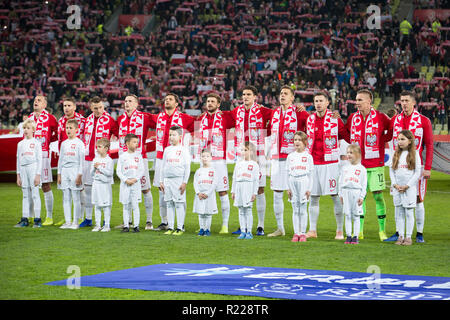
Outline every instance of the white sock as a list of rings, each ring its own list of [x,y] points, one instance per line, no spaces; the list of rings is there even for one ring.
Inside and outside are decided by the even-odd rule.
[[[140,222],[140,211],[139,204],[138,202],[134,202],[132,203],[133,217],[134,227],[138,227]]]
[[[44,201],[46,209],[46,217],[50,219],[52,219],[54,199],[52,190],[51,190],[47,192],[44,192]]]
[[[405,208],[406,226],[406,238],[411,238],[414,227],[414,208]]]
[[[399,222],[397,221],[398,219],[398,207],[396,206],[395,205],[394,210],[395,221],[396,229],[397,234],[398,232],[398,226]]]
[[[243,207],[238,207],[239,214],[239,218],[240,228],[241,232],[246,232],[246,225],[245,208]]]
[[[103,210],[105,222],[105,227],[110,227],[111,213],[111,206],[105,206],[107,207],[103,207]]]
[[[101,227],[101,214],[102,216],[101,208],[97,206],[94,207],[95,217],[95,223],[96,227]]]
[[[306,202],[302,204],[300,204],[300,234],[306,234],[307,222],[308,217],[307,210],[307,204]]]
[[[130,209],[131,205],[129,204],[123,204],[123,226],[127,228],[129,227],[129,221]]]
[[[317,225],[319,214],[319,204],[320,196],[311,196],[310,200],[311,199],[309,207],[309,219],[310,225],[309,230],[316,231],[317,231]]]
[[[398,206],[397,209],[398,216],[397,217],[398,224],[397,226],[397,230],[399,234],[399,236],[404,238],[405,234],[405,210],[402,206]]]
[[[71,223],[71,194],[70,189],[64,189],[63,192],[63,207],[65,222],[66,223],[68,224]]]
[[[283,192],[278,192],[274,191],[273,194],[273,207],[277,224],[277,228],[282,231],[284,231],[284,224],[283,219],[284,207],[283,196]]]
[[[198,216],[199,220],[199,225],[200,229],[206,230],[205,229],[205,219],[203,214],[199,214]]]
[[[168,224],[167,209],[167,204],[165,200],[164,202],[164,193],[161,191],[159,191],[159,205],[160,211],[161,223],[163,223]]]
[[[92,186],[90,185],[85,185],[85,207],[86,219],[88,220],[92,220],[92,213],[93,209],[92,198]]]
[[[41,200],[38,187],[32,187],[31,190],[32,201],[31,202],[33,205],[34,217],[36,218],[40,218],[41,212]]]
[[[299,229],[300,221],[300,216],[299,218],[300,211],[299,204],[292,204],[293,211],[292,218],[294,234],[296,234],[298,235],[300,231]]]
[[[177,229],[181,230],[185,229],[182,227],[184,227],[185,215],[186,211],[185,209],[186,203],[182,202],[179,202],[175,203],[176,212],[177,224]]]
[[[84,187],[80,194],[80,204],[81,202],[79,217],[80,219],[84,220],[84,215],[85,209],[86,197],[85,190]]]
[[[22,190],[23,194],[22,203],[22,217],[26,218],[30,218],[30,207],[31,189],[27,187],[23,187]]]
[[[353,226],[352,216],[351,214],[346,212],[345,215],[345,228],[346,236],[352,236],[352,224]]]
[[[72,199],[73,203],[73,221],[77,223],[78,223],[79,216],[81,204],[80,201],[80,190],[71,190]]]
[[[230,208],[230,203],[229,198],[227,193],[226,195],[220,196],[221,208],[222,212],[222,216],[223,224],[221,225],[228,227],[229,222]]]
[[[358,215],[354,215],[353,218],[353,235],[359,238],[360,226],[360,216]]]
[[[341,201],[338,195],[333,195],[331,196],[334,204],[334,210],[337,228],[336,230],[339,231],[343,231],[344,220],[343,209]]]
[[[247,207],[246,209],[245,207],[246,225],[246,232],[248,233],[252,233],[253,219],[252,207]]]
[[[212,215],[211,214],[207,214],[206,216],[205,214],[205,230],[210,230],[211,228],[212,219]]]
[[[174,201],[167,201],[166,204],[167,211],[166,219],[168,226],[168,228],[174,230],[175,216],[175,204],[172,202]]]
[[[422,233],[423,233],[424,224],[425,218],[425,211],[423,202],[419,202],[421,203],[417,203],[415,210],[416,226],[417,232]]]
[[[264,229],[264,224],[266,205],[266,200],[265,195],[263,192],[262,194],[258,194],[256,197],[256,207],[258,219],[258,223],[257,227],[260,227]]]
[[[152,194],[150,189],[147,193],[143,193],[144,207],[145,205],[146,215],[146,222],[152,222],[153,204],[153,199]]]

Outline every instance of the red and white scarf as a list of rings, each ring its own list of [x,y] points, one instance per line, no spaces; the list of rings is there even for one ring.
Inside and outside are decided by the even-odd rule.
[[[36,116],[33,112],[30,116],[30,118],[32,118],[36,124],[36,129],[34,135],[35,138],[41,143],[42,147],[43,157],[48,157],[49,155],[50,136],[49,135],[50,115],[46,110],[42,110],[42,111],[37,119]]]
[[[283,120],[281,118],[283,114],[282,107],[278,107],[275,111],[271,120],[271,135],[272,137],[271,154],[272,159],[276,159],[280,158],[280,154],[288,154],[295,150],[294,143],[294,135],[297,130],[297,121],[296,106],[290,105],[284,114]],[[281,141],[279,141],[280,127],[280,123],[284,120]]]
[[[263,133],[263,117],[258,104],[254,103],[250,109],[249,118],[248,128],[249,134],[249,141],[256,146],[256,152],[257,156],[264,155],[264,140],[265,136]],[[236,123],[235,130],[235,144],[236,156],[241,156],[241,152],[240,147],[244,144],[245,140],[245,107],[246,106],[242,105],[238,107]]]
[[[83,141],[84,140],[84,136],[85,118],[80,114],[75,112],[73,118],[70,119],[75,119],[78,123],[78,130],[79,128],[77,135],[78,138]],[[58,137],[59,143],[60,143],[68,137],[65,133],[65,128],[68,118],[64,116],[58,120]]]
[[[166,131],[167,123],[169,116],[166,112],[162,112],[158,114],[156,128],[156,150],[158,160],[163,158],[164,147],[163,142],[164,144],[164,136]],[[182,119],[181,114],[178,110],[175,110],[172,116],[171,123],[169,124],[169,128],[173,126],[178,126],[183,128],[183,123]],[[184,129],[183,131],[183,136],[181,141],[183,144],[184,136]]]
[[[423,138],[423,128],[420,113],[414,110],[411,116],[411,119],[408,128],[402,128],[404,116],[404,112],[397,115],[394,121],[393,134],[393,141],[394,149],[396,149],[397,145],[398,134],[403,130],[407,129],[411,131],[415,137],[416,150],[420,150],[422,144]]]
[[[215,160],[225,159],[225,146],[226,138],[224,135],[223,117],[220,111],[214,113],[213,125],[211,129],[207,129],[209,128],[208,118],[206,113],[201,120],[200,125],[200,132],[199,155],[203,149],[207,147],[210,138],[211,139],[210,150],[211,148],[212,159]]]
[[[362,132],[365,125],[365,145],[360,148],[364,148],[365,159],[374,159],[379,158],[380,154],[380,149],[379,136],[378,130],[379,126],[377,114],[375,110],[371,108],[366,121],[364,125],[364,119],[360,111],[356,112],[352,119],[351,128],[351,135],[350,139],[352,144],[357,144],[361,147],[362,136]]]
[[[331,112],[327,110],[324,116],[324,123],[323,136],[324,160],[327,161],[335,161],[339,160],[338,128],[338,119],[334,119]],[[314,113],[309,116],[307,121],[308,149],[309,153],[311,154],[313,150],[313,146],[315,139],[315,124],[317,113]]]
[[[96,131],[94,135],[95,142],[101,138],[105,138],[109,139],[110,135],[111,125],[110,117],[109,113],[105,112],[97,119]],[[94,115],[93,113],[86,119],[85,132],[85,140],[84,138],[86,155],[89,154],[89,148],[91,139],[93,134],[94,126]]]
[[[138,138],[139,142],[136,151],[142,153],[143,149],[143,145],[146,141],[143,141],[144,137],[144,119],[145,121],[144,113],[137,110],[134,110],[131,116],[129,118],[126,112],[124,113],[120,122],[119,123],[119,149],[123,151],[123,152],[127,152],[128,149],[125,142],[125,136],[128,134],[135,134]]]

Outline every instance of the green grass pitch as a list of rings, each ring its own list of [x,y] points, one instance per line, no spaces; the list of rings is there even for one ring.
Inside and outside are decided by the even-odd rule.
[[[51,281],[67,279],[70,275],[66,272],[69,265],[78,265],[82,276],[154,264],[173,263],[210,263],[253,266],[295,268],[365,272],[370,265],[377,265],[382,273],[436,276],[450,276],[449,262],[450,258],[450,176],[434,171],[428,185],[428,191],[425,202],[426,216],[424,235],[427,243],[406,247],[380,242],[373,198],[368,194],[364,239],[357,245],[344,245],[343,241],[334,240],[336,226],[331,198],[323,197],[320,201],[320,213],[318,225],[318,239],[311,239],[304,243],[291,243],[292,231],[292,210],[286,194],[284,220],[287,234],[283,237],[269,238],[265,236],[246,241],[238,241],[235,235],[218,235],[221,225],[221,214],[213,216],[211,237],[197,237],[198,221],[197,215],[192,213],[193,194],[192,177],[198,165],[193,164],[191,178],[187,191],[188,207],[185,225],[186,233],[179,237],[165,235],[161,232],[144,230],[146,216],[144,206],[141,202],[141,233],[122,234],[117,228],[108,233],[93,233],[89,227],[76,230],[62,230],[54,226],[37,229],[12,227],[21,219],[22,194],[20,188],[13,183],[0,183],[0,262],[1,270],[0,299],[150,299],[154,300],[261,299],[257,297],[115,289],[82,287],[78,290],[71,290],[62,286],[48,286],[43,284]],[[276,229],[272,203],[273,193],[268,186],[266,192],[267,207],[265,225],[266,234]],[[114,205],[112,211],[111,227],[121,224],[122,219],[122,206],[118,201],[119,185],[117,181],[113,186]],[[395,232],[394,211],[391,197],[387,188],[384,193],[387,207],[387,236]],[[55,199],[54,206],[54,220],[58,221],[63,218],[62,193],[53,183],[52,187]],[[153,221],[156,226],[160,223],[157,189],[152,187],[154,202]],[[237,210],[233,205],[231,211],[229,228],[230,232],[238,228]],[[254,207],[254,230],[257,222],[256,212]],[[42,203],[42,215],[45,219],[45,207]],[[390,177],[386,168],[386,178]],[[232,168],[230,164],[229,171],[231,176]]]

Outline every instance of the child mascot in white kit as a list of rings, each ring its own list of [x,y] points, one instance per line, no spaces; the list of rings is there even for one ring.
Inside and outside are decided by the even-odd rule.
[[[215,190],[218,182],[218,174],[211,164],[212,158],[210,149],[203,149],[201,153],[201,162],[202,166],[195,172],[194,179],[194,184],[195,196],[193,208],[193,212],[198,214],[199,218],[199,223],[200,229],[198,235],[201,236],[210,236],[210,232],[212,216],[213,215],[218,213]]]
[[[22,217],[18,224],[14,227],[25,227],[29,225],[28,219],[32,217],[31,207],[34,207],[34,221],[33,228],[42,227],[40,215],[41,209],[41,201],[39,193],[39,189],[41,185],[40,177],[42,168],[42,149],[41,144],[38,140],[34,138],[34,134],[36,127],[35,122],[31,119],[27,119],[23,124],[24,139],[19,142],[17,148],[17,159],[16,163],[17,181],[17,185],[22,188],[23,195],[22,204]]]
[[[421,161],[420,156],[415,147],[415,137],[410,130],[403,130],[398,135],[397,144],[390,169],[390,174],[394,206],[396,215],[395,219],[396,223],[396,228],[400,236],[395,244],[400,245],[411,245],[412,241],[411,237],[414,227],[414,209],[417,203],[417,186],[421,171]],[[405,219],[406,221],[406,232],[405,229]]]
[[[311,155],[306,149],[308,136],[304,132],[299,131],[294,134],[294,143],[295,151],[289,154],[287,158],[288,180],[288,196],[293,208],[293,223],[294,235],[291,241],[294,242],[306,242],[306,236],[307,220],[308,216],[307,211],[307,204],[311,194],[313,179],[312,181],[314,163]]]
[[[117,164],[116,173],[120,180],[119,202],[123,204],[123,224],[124,226],[121,232],[129,232],[129,224],[130,218],[129,216],[132,211],[133,217],[133,233],[140,232],[139,228],[140,214],[139,204],[141,201],[141,188],[139,180],[142,176],[144,171],[144,165],[141,153],[137,150],[139,139],[135,134],[127,134],[125,137],[125,143],[127,147],[127,152],[123,152],[120,156]]]
[[[107,138],[102,138],[97,141],[96,145],[97,151],[96,156],[92,162],[90,173],[93,178],[92,191],[92,202],[95,206],[95,218],[96,226],[91,230],[94,232],[106,232],[110,231],[110,226],[112,202],[112,185],[114,182],[113,174],[114,174],[114,161],[109,157],[108,152],[110,148],[110,142]],[[105,225],[101,228],[101,221],[102,209],[103,211]]]
[[[241,233],[238,237],[238,239],[253,239],[252,231],[253,221],[252,207],[257,195],[259,184],[259,166],[256,160],[256,149],[254,145],[247,140],[244,144],[242,153],[243,155],[243,159],[241,159],[236,163],[233,175],[232,184],[232,198],[234,201],[234,206],[238,207],[240,227]]]
[[[186,186],[189,179],[190,171],[190,155],[187,149],[181,143],[183,132],[181,127],[177,126],[172,126],[169,131],[169,141],[171,145],[164,150],[160,178],[160,188],[164,194],[164,200],[167,205],[168,230],[163,234],[181,236],[184,232],[184,225],[186,210]],[[175,213],[177,221],[177,227],[174,231],[175,221]]]
[[[78,229],[79,227],[78,219],[81,212],[81,191],[83,188],[83,183],[82,178],[85,153],[85,144],[77,137],[78,129],[78,122],[74,119],[69,119],[66,123],[66,133],[68,138],[61,143],[60,153],[58,163],[58,172],[57,179],[58,189],[63,190],[63,206],[65,222],[60,228],[63,229]],[[72,201],[73,203],[73,220],[71,212]]]
[[[362,213],[362,206],[367,190],[367,172],[364,166],[361,165],[361,150],[358,145],[352,144],[347,147],[347,158],[349,163],[342,167],[338,183],[339,189],[338,193],[343,205],[345,224],[346,237],[345,244],[359,244],[360,220],[360,216]],[[352,231],[352,221],[353,223],[353,234]]]

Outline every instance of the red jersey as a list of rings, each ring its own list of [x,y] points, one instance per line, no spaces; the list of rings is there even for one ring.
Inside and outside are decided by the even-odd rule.
[[[420,118],[420,134],[415,130],[411,130],[410,125],[413,113],[407,117],[403,111],[400,118],[398,114],[391,119],[391,127],[392,131],[396,131],[394,127],[397,119],[398,118],[402,120],[397,124],[401,127],[396,129],[409,130],[414,131],[413,134],[415,134],[416,140],[416,146],[418,143],[420,144],[419,153],[421,160],[422,165],[424,165],[424,170],[431,170],[432,163],[433,157],[433,134],[431,122],[428,117],[423,115],[419,114]],[[426,150],[426,158],[425,165],[422,157],[424,146]]]
[[[69,120],[65,115],[58,120],[58,149],[60,149],[62,142],[67,139],[66,128],[65,129],[67,120]],[[86,120],[83,116],[78,113],[75,112],[74,116],[69,119],[73,119],[77,120],[78,124],[78,130],[77,137],[82,141],[84,141],[84,133]]]
[[[235,125],[235,121],[232,116],[230,111],[219,111],[213,114],[206,113],[201,116],[196,118],[195,126],[196,132],[199,136],[200,141],[199,145],[200,145],[199,151],[205,148],[209,148],[211,151],[213,160],[217,160],[226,159],[227,143],[227,130],[233,128]]]
[[[260,105],[260,110],[262,114],[263,122],[264,129],[268,129],[270,127],[269,123],[271,119],[273,111],[273,110],[266,107]],[[246,137],[246,141],[248,141],[248,132],[249,119],[250,109],[245,109],[244,128],[244,129],[247,134],[245,135]],[[238,106],[231,111],[231,115],[234,121],[237,121],[237,116]],[[270,135],[268,132],[267,136]]]
[[[278,134],[277,144],[271,146],[278,149],[274,151],[272,148],[272,153],[271,155],[272,159],[286,159],[289,153],[286,148],[293,149],[293,134],[298,131],[302,131],[305,132],[306,128],[306,122],[309,116],[309,113],[305,111],[299,112],[295,110],[296,119],[296,123],[295,128],[287,128],[286,121],[287,111],[282,111],[281,107],[278,108],[272,111],[272,118],[269,124],[271,134]],[[277,128],[274,127],[274,117],[275,112],[280,109],[280,119],[277,119]],[[287,139],[289,139],[289,142],[286,141],[286,147],[283,142]],[[287,134],[290,137],[286,137]]]
[[[143,159],[147,158],[146,152],[146,141],[149,129],[155,127],[156,125],[152,116],[148,113],[135,110],[129,117],[126,112],[119,116],[117,120],[119,136],[119,154],[128,150],[125,141],[125,136],[130,133],[137,135],[139,139],[139,142],[137,150],[141,152]]]
[[[58,133],[57,135],[58,128],[58,124],[56,118],[45,110],[43,110],[37,119],[36,115],[33,113],[28,117],[34,120],[36,124],[36,128],[34,136],[41,144],[42,148],[42,153],[44,158],[48,158],[50,153],[50,143],[58,140]]]
[[[392,131],[390,123],[391,121],[389,117],[385,114],[375,110],[378,125],[377,132],[375,132],[376,141],[379,151],[379,155],[377,158],[369,159],[365,159],[365,135],[366,125],[362,126],[361,140],[359,141],[359,145],[361,148],[361,161],[362,165],[366,168],[371,168],[380,167],[384,166],[385,148],[385,144],[392,139]],[[351,143],[352,120],[357,112],[352,114],[351,114],[347,120],[345,127],[348,133],[347,139],[344,139],[349,143]],[[369,118],[367,115],[364,120],[365,124]]]
[[[95,158],[96,142],[101,138],[105,138],[110,139],[112,135],[118,137],[118,126],[116,121],[105,111],[99,118],[95,117],[93,113],[86,119],[85,133],[84,137],[85,149],[85,161],[91,161]]]
[[[332,163],[336,163],[340,160],[330,161],[325,161],[324,144],[324,124],[325,116],[319,117],[316,112],[316,117],[314,129],[314,138],[315,136],[314,142],[312,146],[312,150],[311,154],[313,158],[314,165],[322,165]],[[338,140],[344,139],[345,140],[349,140],[349,134],[342,120],[337,118],[338,126]]]
[[[169,131],[171,126],[177,125],[191,133],[194,132],[194,122],[195,118],[189,115],[182,113],[177,110],[170,116],[164,111],[158,114],[150,114],[153,120],[152,124],[152,128],[156,129],[156,155],[157,159],[163,159],[164,150],[169,144]]]

